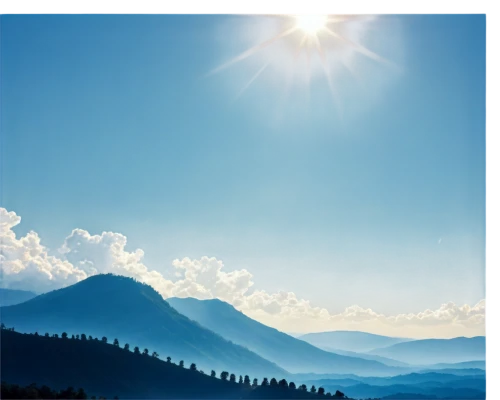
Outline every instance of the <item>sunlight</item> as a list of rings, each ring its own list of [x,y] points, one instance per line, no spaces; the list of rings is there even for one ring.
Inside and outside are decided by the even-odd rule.
[[[336,79],[340,70],[344,69],[350,72],[354,78],[358,80],[358,75],[353,66],[353,57],[356,53],[388,66],[395,67],[392,63],[360,44],[370,22],[375,20],[376,16],[350,15],[328,15],[282,15],[274,16],[272,25],[265,25],[266,20],[245,31],[254,33],[255,39],[250,40],[251,45],[242,52],[229,59],[210,71],[208,75],[217,73],[252,57],[256,61],[254,71],[237,95],[239,97],[259,78],[263,76],[265,70],[278,71],[285,79],[286,91],[291,83],[303,82],[309,87],[312,77],[318,75],[323,76],[335,102],[339,105],[338,83]],[[266,34],[259,34],[259,30]]]
[[[317,34],[317,32],[326,26],[328,19],[328,15],[300,15],[296,17],[296,24],[297,28],[301,30],[305,33],[312,36]]]

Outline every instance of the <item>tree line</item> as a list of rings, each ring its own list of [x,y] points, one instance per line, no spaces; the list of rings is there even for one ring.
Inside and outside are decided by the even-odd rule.
[[[305,384],[297,385],[293,382],[289,382],[285,379],[278,380],[273,377],[270,380],[265,376],[259,384],[257,377],[252,380],[248,375],[242,376],[240,374],[238,380],[235,374],[227,371],[222,371],[219,375],[219,379],[223,381],[227,381],[238,384],[250,389],[254,389],[260,387],[278,388],[302,391],[328,398],[344,399],[348,398],[343,393],[338,390],[333,394],[329,392],[325,393],[325,389],[322,387],[316,388],[314,384],[308,389]],[[56,333],[53,334],[45,333],[43,337],[65,340],[96,341],[115,346],[125,351],[131,351],[137,355],[151,357],[158,359],[160,358],[159,352],[154,351],[150,354],[149,349],[145,348],[141,351],[139,347],[135,346],[132,351],[130,344],[126,342],[122,348],[119,341],[116,337],[112,343],[108,343],[108,338],[104,335],[100,339],[84,333],[69,336],[67,332],[63,332],[60,336]],[[196,363],[191,363],[189,369],[194,372],[205,374],[204,370],[198,370]],[[168,364],[176,365],[168,355],[164,361]],[[215,370],[211,370],[210,377],[217,379],[217,374]],[[184,360],[180,360],[177,367],[185,368]],[[2,322],[1,329],[14,331],[14,328],[7,328]],[[38,331],[29,335],[39,336]]]
[[[72,387],[58,391],[52,389],[45,385],[41,386],[38,386],[34,383],[24,387],[19,385],[2,382],[1,385],[1,398],[4,399],[88,399],[88,396],[82,388],[76,390]],[[97,400],[106,400],[106,398],[101,396],[102,397],[91,396],[90,399]],[[118,397],[114,398],[118,400]]]

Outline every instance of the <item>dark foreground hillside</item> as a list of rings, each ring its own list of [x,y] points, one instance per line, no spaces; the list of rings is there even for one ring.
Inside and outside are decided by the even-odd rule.
[[[128,342],[132,346],[146,347],[159,352],[162,357],[170,356],[173,360],[194,362],[203,369],[229,370],[239,374],[259,374],[259,380],[268,375],[285,376],[287,371],[247,349],[230,342],[177,312],[150,286],[137,282],[130,278],[112,275],[96,275],[68,287],[44,294],[23,303],[0,308],[0,321],[10,327],[15,327],[16,331],[29,333],[40,332],[56,333],[60,335],[65,331],[70,335],[83,333],[99,337],[118,338],[124,343]]]
[[[261,386],[261,382],[252,388],[249,376],[246,383],[231,382],[229,373],[226,381],[201,372],[163,361],[153,356],[134,352],[99,340],[46,337],[30,334],[24,334],[2,329],[1,334],[1,359],[2,381],[12,384],[27,385],[34,383],[47,386],[56,390],[69,387],[82,388],[90,395],[95,394],[109,398],[117,396],[121,399],[158,399],[177,398],[230,399],[243,398],[268,399],[343,398],[332,396],[320,395],[309,391],[291,388],[284,380],[280,384]],[[267,381],[271,383],[272,376]]]

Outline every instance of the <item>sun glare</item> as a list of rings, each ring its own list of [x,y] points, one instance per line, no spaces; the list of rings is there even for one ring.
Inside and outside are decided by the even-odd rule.
[[[361,28],[365,22],[366,16],[338,15],[286,15],[278,17],[281,25],[277,32],[271,34],[266,38],[211,71],[210,74],[216,73],[259,53],[279,42],[287,41],[286,49],[288,56],[284,57],[283,53],[276,52],[273,61],[280,57],[280,63],[291,63],[298,68],[302,68],[308,84],[313,70],[322,70],[332,94],[337,99],[336,89],[333,80],[333,64],[340,62],[345,67],[356,77],[356,73],[349,62],[348,55],[358,53],[379,62],[393,66],[390,62],[362,45],[352,33]],[[245,84],[238,96],[246,90],[263,72],[272,62],[269,57],[258,69],[251,79]]]
[[[325,27],[327,23],[328,17],[327,15],[300,15],[296,17],[296,26],[305,33],[309,35],[316,35],[318,31]]]

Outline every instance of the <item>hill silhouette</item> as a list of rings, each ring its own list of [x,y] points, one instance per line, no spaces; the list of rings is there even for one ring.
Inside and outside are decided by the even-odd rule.
[[[253,320],[229,304],[217,299],[209,300],[199,300],[192,298],[170,298],[166,300],[178,311],[209,329],[234,342],[246,347],[265,358],[276,363],[292,373],[350,373],[368,376],[386,376],[402,373],[402,369],[388,366],[377,361],[336,354],[322,350],[304,341],[300,340]]]
[[[450,339],[430,339],[416,340],[409,342],[399,343],[388,347],[376,349],[368,353],[391,358],[404,362],[423,365],[427,364],[446,363],[459,363],[471,361],[485,360],[485,336],[478,336],[470,338],[461,337]]]
[[[343,396],[327,396],[291,388],[285,380],[278,383],[269,376],[270,386],[252,386],[249,376],[246,384],[235,381],[218,379],[191,367],[186,368],[162,360],[153,356],[132,352],[121,347],[85,336],[79,339],[67,337],[48,337],[32,334],[24,334],[2,329],[1,334],[1,359],[2,381],[19,385],[46,385],[54,389],[70,387],[83,388],[86,393],[97,393],[109,398],[117,396],[121,399],[165,399],[169,398],[184,399],[226,399],[249,398],[262,399],[287,398],[292,399],[343,398]]]
[[[265,376],[287,376],[286,371],[245,348],[232,343],[180,314],[174,309],[151,287],[137,282],[130,278],[111,275],[97,275],[68,287],[41,295],[24,303],[1,308],[0,318],[2,322],[22,332],[47,332],[60,334],[64,331],[70,334],[85,334],[100,337],[117,338],[133,347],[155,349],[162,357],[169,356],[174,360],[184,360],[196,363],[203,369],[227,370],[239,374],[257,374],[261,378]]]

